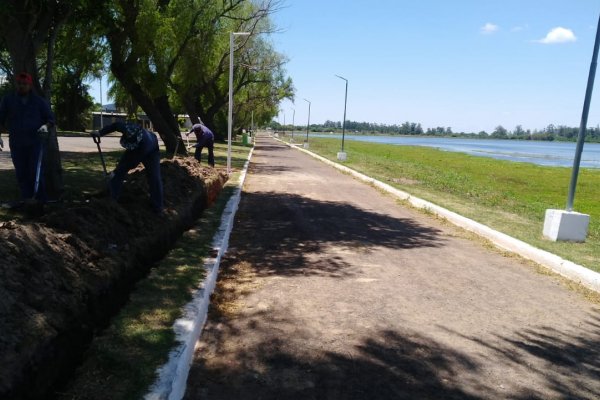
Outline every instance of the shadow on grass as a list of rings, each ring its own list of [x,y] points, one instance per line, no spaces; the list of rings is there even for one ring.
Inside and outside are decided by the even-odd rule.
[[[242,199],[235,223],[236,228],[232,236],[232,243],[243,243],[230,252],[240,259],[255,262],[261,275],[303,275],[307,274],[343,277],[352,273],[348,264],[341,256],[325,257],[319,254],[330,246],[334,246],[351,251],[359,251],[367,253],[381,247],[400,249],[410,249],[428,247],[442,247],[444,243],[439,230],[421,225],[412,219],[391,217],[387,215],[366,211],[347,203],[319,201],[296,195],[267,192],[245,193]]]

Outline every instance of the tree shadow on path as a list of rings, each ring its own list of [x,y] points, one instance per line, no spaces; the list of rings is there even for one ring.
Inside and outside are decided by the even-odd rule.
[[[483,399],[460,388],[460,383],[455,379],[457,372],[462,370],[477,371],[477,365],[466,356],[414,332],[381,331],[374,337],[365,339],[348,354],[329,352],[306,352],[302,355],[288,348],[281,338],[272,338],[268,333],[263,333],[265,340],[255,347],[245,348],[223,357],[213,357],[215,348],[223,345],[218,340],[205,343],[200,349],[202,356],[197,360],[188,380],[187,400],[209,399],[216,400],[234,399],[243,400],[273,400],[277,399],[296,400],[326,399],[337,400],[354,400],[373,399],[386,400],[443,399],[470,400]],[[234,340],[226,335],[224,340]]]
[[[476,343],[491,352],[496,364],[508,369],[525,368],[527,373],[542,379],[537,388],[526,388],[520,393],[505,397],[516,400],[544,400],[549,398],[564,399],[600,399],[600,314],[591,314],[587,320],[569,330],[559,329],[549,326],[532,327],[515,332],[510,335],[495,335],[495,340],[483,340],[478,337],[465,335],[455,332],[451,333]],[[548,392],[553,393],[552,397],[548,397]],[[538,391],[542,386],[544,393]]]
[[[445,246],[440,230],[422,225],[410,218],[398,218],[365,210],[348,203],[320,201],[297,195],[271,192],[259,192],[257,193],[244,193],[237,216],[231,242],[236,244],[230,250],[228,256],[250,261],[257,266],[258,275],[322,275],[344,277],[351,273],[349,264],[345,261],[342,253],[368,253],[382,247],[386,248],[408,250],[422,248],[435,248]],[[336,251],[328,255],[325,253],[330,246],[335,246]]]

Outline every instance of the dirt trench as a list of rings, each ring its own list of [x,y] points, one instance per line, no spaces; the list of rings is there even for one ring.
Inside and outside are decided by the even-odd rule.
[[[227,179],[226,175],[213,169],[202,168],[194,159],[164,160],[161,168],[164,185],[166,214],[158,216],[153,213],[149,202],[146,178],[142,168],[133,171],[129,176],[118,204],[103,196],[82,201],[51,212],[35,222],[0,222],[0,399],[42,399],[53,388],[65,380],[79,363],[95,332],[103,328],[124,303],[136,282],[148,273],[151,266],[168,252],[183,232],[190,227],[206,207],[214,202]]]

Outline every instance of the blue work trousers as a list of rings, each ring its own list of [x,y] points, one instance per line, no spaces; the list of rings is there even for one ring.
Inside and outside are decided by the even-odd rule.
[[[194,157],[199,161],[197,162],[201,162],[201,154],[205,145],[208,149],[208,164],[213,167],[215,166],[214,151],[214,143],[212,142],[207,142],[209,143],[205,143],[202,147],[198,146],[195,151]]]
[[[17,182],[19,187],[22,200],[30,199],[34,197],[34,191],[38,162],[43,143],[39,142],[32,145],[26,146],[11,146],[11,156],[15,171]],[[40,170],[40,178],[38,190],[35,198],[40,201],[45,202],[47,199],[45,188],[43,165],[43,161]]]

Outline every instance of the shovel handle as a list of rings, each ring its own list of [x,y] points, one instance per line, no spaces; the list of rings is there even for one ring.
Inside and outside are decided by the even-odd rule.
[[[101,137],[96,135],[92,135],[92,136],[94,143],[99,144],[101,143]]]
[[[104,158],[101,148],[100,143],[100,137],[98,137],[94,136],[94,142],[96,143],[99,154],[104,172],[106,177],[108,174],[105,161]]]

